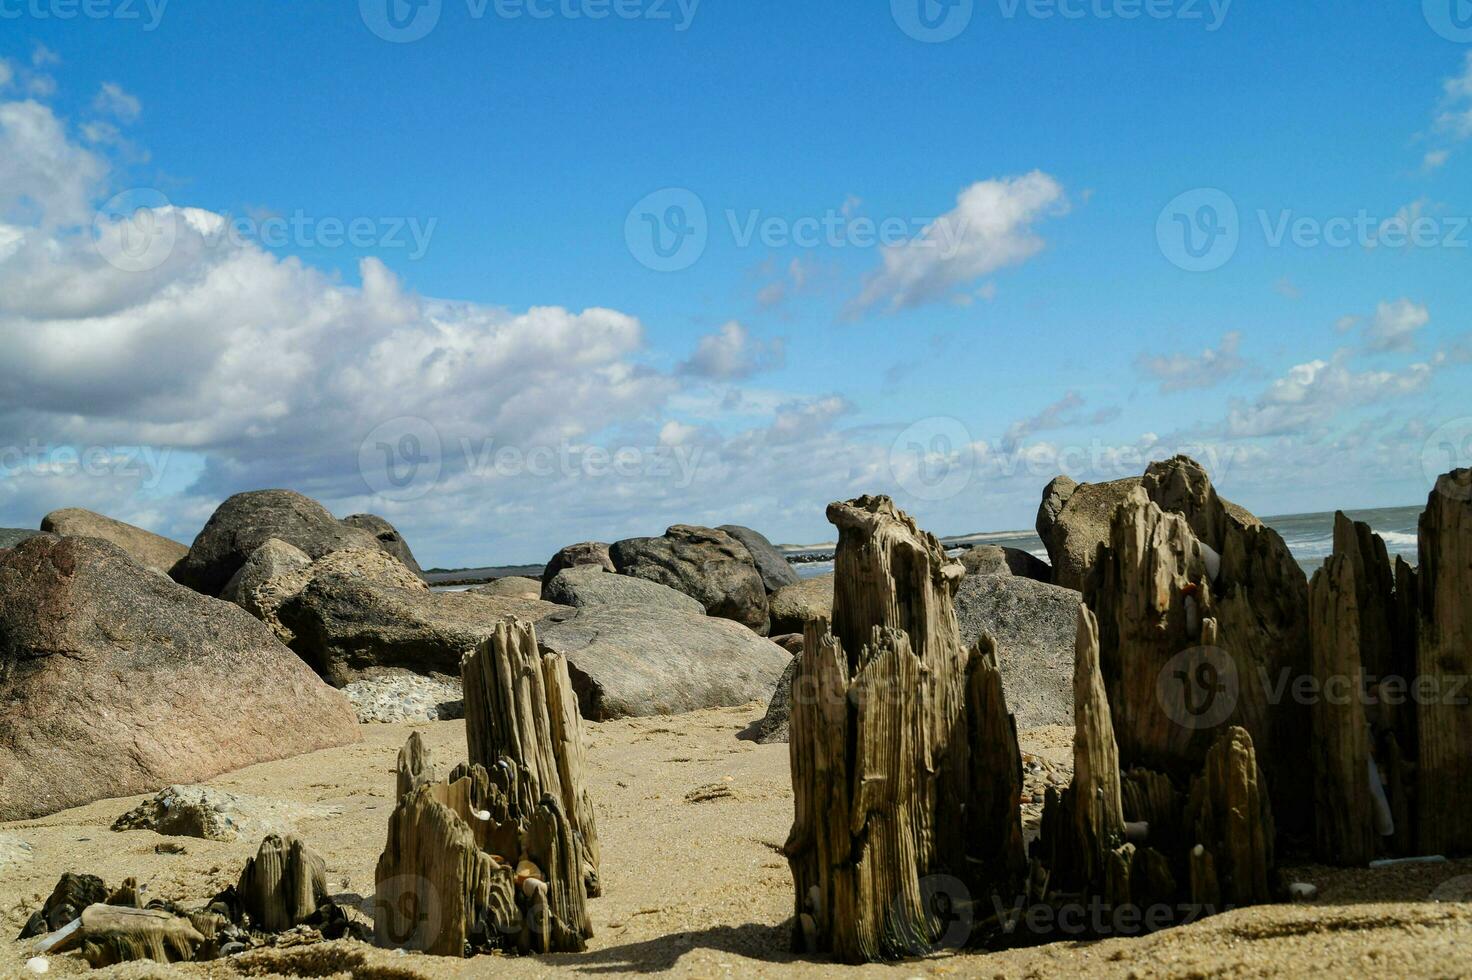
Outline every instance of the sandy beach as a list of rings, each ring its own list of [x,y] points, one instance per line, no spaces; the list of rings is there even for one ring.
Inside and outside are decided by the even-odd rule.
[[[1316,903],[1238,910],[1153,936],[1060,943],[993,953],[943,952],[923,959],[854,969],[790,954],[791,878],[781,849],[793,815],[786,746],[740,742],[735,735],[763,711],[753,706],[587,726],[589,773],[602,838],[605,897],[591,902],[595,933],[587,953],[520,959],[495,956],[462,961],[401,954],[350,941],[256,951],[224,961],[168,967],[142,962],[96,972],[99,977],[351,976],[358,978],[675,975],[693,977],[945,976],[1022,977],[1096,976],[1117,977],[1297,976],[1310,969],[1338,976],[1472,976],[1472,904],[1428,901],[1432,893],[1454,897],[1472,889],[1472,860],[1383,871],[1348,871],[1304,866],[1291,874],[1321,887]],[[151,896],[200,905],[233,881],[256,845],[163,837],[148,831],[112,832],[112,821],[146,797],[103,801],[33,821],[0,825],[0,834],[26,842],[32,856],[0,872],[0,974],[23,975],[31,944],[10,941],[65,870],[96,874],[111,884],[135,875]],[[330,888],[344,905],[362,906],[373,891],[373,874],[391,807],[395,753],[411,731],[421,731],[442,765],[465,755],[463,722],[363,726],[361,744],[243,769],[208,784],[235,793],[300,802],[341,812],[302,819],[295,828],[327,861]],[[1051,728],[1022,734],[1023,751],[1062,766],[1069,761],[1068,729]],[[50,975],[89,973],[78,957],[51,957]],[[185,854],[159,854],[154,847],[167,841],[184,844]]]

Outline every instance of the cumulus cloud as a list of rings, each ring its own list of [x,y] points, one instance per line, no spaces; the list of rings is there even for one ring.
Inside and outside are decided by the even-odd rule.
[[[1356,371],[1351,364],[1352,352],[1343,349],[1327,360],[1321,359],[1293,366],[1251,402],[1237,402],[1229,412],[1225,425],[1226,434],[1234,438],[1251,438],[1280,435],[1304,436],[1350,409],[1412,395],[1424,391],[1445,359],[1441,357],[1410,365],[1400,370]]]
[[[883,250],[882,267],[869,275],[860,294],[850,305],[850,315],[881,307],[894,312],[948,299],[955,291],[972,292],[976,281],[1001,269],[1026,262],[1044,249],[1046,243],[1035,227],[1044,219],[1065,214],[1069,205],[1063,188],[1056,179],[1038,170],[1023,176],[977,182],[959,194],[956,208],[927,225],[917,239]]]
[[[1161,392],[1170,392],[1213,387],[1237,376],[1245,369],[1247,363],[1239,356],[1241,333],[1234,331],[1226,334],[1215,348],[1208,348],[1198,354],[1140,354],[1136,360],[1136,367],[1142,373],[1160,382]]]
[[[760,372],[781,366],[785,356],[785,344],[780,338],[764,342],[752,336],[746,328],[735,320],[726,324],[717,332],[701,338],[693,355],[681,364],[679,369],[682,374],[713,380],[731,380],[744,379]]]

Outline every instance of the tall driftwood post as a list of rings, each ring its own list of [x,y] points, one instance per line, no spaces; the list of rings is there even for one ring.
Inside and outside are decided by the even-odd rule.
[[[1419,718],[1418,828],[1420,849],[1429,853],[1472,853],[1472,702],[1472,589],[1472,470],[1465,469],[1442,475],[1430,497],[1419,527],[1420,633],[1417,703]]]
[[[865,497],[828,507],[828,518],[839,528],[832,629],[820,621],[810,623],[794,686],[790,746],[795,802],[795,821],[786,847],[796,890],[795,945],[850,963],[923,953],[948,938],[951,923],[937,899],[970,906],[989,888],[1011,888],[1024,867],[1018,806],[1022,774],[1014,724],[1006,711],[993,644],[963,649],[952,600],[963,569],[948,562],[939,543],[883,497]]]
[[[1126,842],[1120,771],[1111,712],[1098,665],[1099,651],[1097,621],[1087,607],[1080,606],[1075,656],[1074,697],[1075,730],[1074,749],[1074,770],[1071,792],[1075,833],[1082,866],[1077,869],[1081,881],[1103,885],[1111,855]]]

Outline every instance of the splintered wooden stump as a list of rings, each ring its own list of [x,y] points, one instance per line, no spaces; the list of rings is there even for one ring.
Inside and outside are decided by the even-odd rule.
[[[1125,843],[1124,812],[1118,754],[1109,704],[1099,669],[1099,647],[1097,621],[1086,606],[1079,609],[1075,657],[1074,694],[1075,733],[1072,802],[1077,851],[1080,865],[1076,870],[1081,881],[1102,890],[1116,849]]]
[[[1472,703],[1472,593],[1472,469],[1442,475],[1430,497],[1419,528],[1420,633],[1417,705],[1419,720],[1418,828],[1420,849],[1429,853],[1472,853]]]
[[[557,800],[579,847],[588,895],[599,895],[598,870],[600,855],[593,807],[584,780],[585,760],[580,716],[564,656],[541,653],[532,624],[509,620],[498,625],[494,635],[462,660],[470,763],[483,766],[489,773],[504,764],[518,771],[516,805],[522,814],[532,814],[546,795]]]
[[[1198,771],[1212,745],[1230,726],[1243,726],[1262,747],[1276,803],[1280,802],[1295,833],[1307,833],[1312,817],[1311,797],[1299,791],[1308,766],[1307,707],[1283,693],[1308,672],[1308,605],[1306,580],[1275,532],[1234,519],[1206,483],[1193,497],[1168,482],[1155,487],[1166,501],[1199,500],[1186,508],[1194,517],[1165,511],[1141,488],[1134,489],[1113,515],[1110,538],[1085,587],[1085,602],[1098,617],[1101,665],[1122,765],[1163,771],[1182,783]],[[1220,535],[1214,545],[1203,541],[1197,532]],[[1176,470],[1195,472],[1187,464],[1172,460]]]
[[[514,870],[481,849],[472,830],[460,814],[436,797],[449,788],[444,784],[425,784],[401,799],[390,819],[388,841],[376,870],[375,941],[380,947],[404,949],[445,956],[463,956],[473,932],[490,928],[500,935],[520,935],[521,921],[514,895]]]
[[[462,661],[470,761],[455,768],[447,781],[439,781],[429,752],[415,733],[400,753],[396,779],[401,795],[390,821],[388,841],[376,871],[375,942],[449,957],[487,950],[537,953],[582,951],[593,932],[587,902],[597,887],[598,844],[591,800],[584,785],[581,725],[564,658],[540,653],[532,626],[508,620]]]
[[[325,861],[291,835],[270,835],[263,840],[256,856],[247,861],[237,887],[242,906],[249,915],[253,926],[267,932],[281,932],[300,924],[316,912],[320,904],[328,898]]]
[[[1186,820],[1197,846],[1193,850],[1193,870],[1199,849],[1204,849],[1203,870],[1210,864],[1212,876],[1224,901],[1238,906],[1271,902],[1272,895],[1270,871],[1273,867],[1274,822],[1250,734],[1245,729],[1234,727],[1220,737],[1208,754],[1204,770],[1192,784],[1186,806]],[[1210,896],[1203,885],[1203,895]]]
[[[79,931],[81,954],[94,969],[143,959],[165,964],[189,961],[206,938],[186,919],[161,910],[142,909],[93,904],[82,912]]]
[[[828,508],[839,530],[832,631],[821,621],[810,621],[794,683],[790,746],[795,803],[795,821],[785,849],[795,878],[795,946],[854,963],[923,953],[957,940],[948,911],[970,912],[988,893],[1020,887],[1025,870],[1020,823],[1021,764],[1014,723],[1005,706],[994,644],[987,640],[968,652],[961,643],[952,600],[962,569],[947,562],[939,543],[883,497],[867,497]]]

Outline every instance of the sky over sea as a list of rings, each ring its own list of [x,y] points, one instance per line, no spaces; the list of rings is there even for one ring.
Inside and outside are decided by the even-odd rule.
[[[540,562],[566,542],[659,533],[670,523],[749,524],[780,543],[831,540],[824,505],[863,493],[886,493],[940,535],[1029,527],[1048,479],[1117,480],[1179,451],[1199,459],[1225,495],[1264,515],[1424,502],[1436,474],[1472,463],[1472,17],[1467,0],[1310,4],[1207,0],[740,0],[374,0],[267,4],[196,0],[0,0],[0,526],[33,527],[53,508],[88,507],[188,542],[228,494],[273,486],[302,490],[339,514],[376,511],[399,526],[426,567]]]

